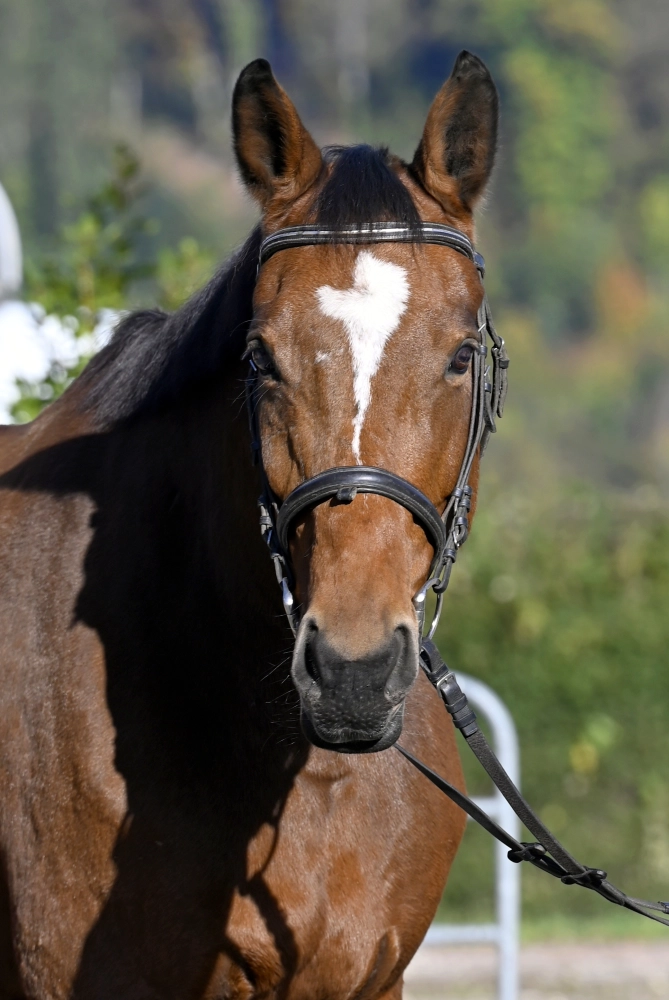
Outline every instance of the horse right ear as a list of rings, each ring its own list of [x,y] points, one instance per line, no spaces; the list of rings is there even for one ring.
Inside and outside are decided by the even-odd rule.
[[[319,148],[303,125],[294,106],[284,91],[275,80],[269,63],[263,59],[258,59],[245,67],[238,79],[233,93],[232,116],[235,153],[244,184],[264,208],[275,195],[280,194],[288,201],[296,199],[317,179],[322,167],[322,158]]]
[[[451,75],[438,93],[429,111],[423,135],[412,162],[411,169],[427,192],[447,210],[470,211],[483,192],[492,170],[497,145],[498,97],[493,80],[485,64],[476,56],[464,50],[457,57]]]

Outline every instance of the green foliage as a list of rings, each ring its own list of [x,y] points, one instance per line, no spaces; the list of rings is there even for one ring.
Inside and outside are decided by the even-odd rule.
[[[157,234],[159,223],[141,213],[140,202],[144,193],[137,156],[126,146],[119,145],[115,151],[111,177],[87,202],[84,209],[74,222],[63,227],[57,250],[30,258],[26,261],[26,293],[28,298],[39,305],[45,319],[58,318],[64,327],[78,338],[78,360],[71,365],[54,364],[46,379],[39,385],[18,384],[22,395],[12,409],[16,422],[26,422],[35,418],[48,403],[59,396],[83,368],[96,348],[95,332],[101,321],[130,308],[139,289],[145,298],[153,298],[156,304],[167,309],[175,309],[209,278],[213,267],[213,256],[192,239],[184,238],[175,249],[164,247],[150,260],[142,248],[145,237]]]
[[[599,67],[584,62],[574,53],[556,52],[537,45],[513,48],[504,59],[506,78],[514,86],[514,123],[519,131],[514,153],[518,179],[528,207],[539,206],[556,217],[604,199],[610,190],[614,174],[608,146],[614,123],[610,107],[609,80]]]
[[[112,176],[87,202],[83,211],[73,223],[63,226],[57,249],[28,258],[26,262],[26,296],[43,310],[44,317],[58,317],[66,329],[80,339],[79,359],[71,365],[54,364],[44,382],[38,385],[20,384],[21,396],[13,408],[14,417],[19,423],[34,419],[48,402],[58,397],[82,369],[94,350],[93,333],[103,310],[119,311],[126,307],[131,289],[137,281],[150,276],[152,268],[139,260],[138,245],[141,237],[155,227],[138,213],[137,201],[140,194],[138,160],[126,146],[118,146],[115,152]]]
[[[666,718],[669,701],[669,673],[664,669],[669,638],[669,510],[655,489],[646,485],[624,493],[605,493],[582,483],[531,496],[487,483],[471,537],[456,566],[438,638],[444,656],[453,667],[473,674],[492,686],[511,708],[519,729],[524,791],[536,809],[580,860],[609,871],[614,882],[633,894],[664,899],[669,893],[669,802],[665,777],[669,746]],[[594,894],[568,890],[535,872],[524,873],[525,912],[530,917],[548,907],[597,915],[602,905]],[[447,904],[473,914],[490,889],[479,875],[482,838],[478,850],[463,851],[447,896]],[[479,790],[481,778],[476,766],[468,768],[473,789]]]
[[[640,221],[649,263],[654,269],[665,272],[669,263],[669,174],[660,174],[652,179],[644,188],[639,199],[639,207]]]
[[[32,300],[39,302],[48,314],[76,316],[81,333],[89,333],[94,328],[100,308],[122,309],[126,306],[129,293],[135,282],[152,274],[152,267],[140,260],[138,245],[143,235],[155,230],[155,225],[139,214],[137,203],[141,193],[139,182],[139,163],[134,153],[124,144],[115,149],[112,177],[86,203],[84,210],[73,223],[63,226],[56,250],[27,260],[26,271],[26,294]]]
[[[159,251],[154,275],[157,286],[158,303],[167,310],[175,310],[189,297],[209,280],[215,265],[215,258],[211,250],[203,249],[194,238],[183,238],[175,249],[164,247]]]

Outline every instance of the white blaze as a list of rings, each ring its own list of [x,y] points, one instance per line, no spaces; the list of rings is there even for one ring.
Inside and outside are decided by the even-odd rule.
[[[371,381],[379,367],[387,340],[397,328],[407,305],[409,290],[406,269],[378,258],[368,251],[363,251],[357,257],[353,277],[353,287],[344,291],[325,285],[316,290],[321,310],[326,316],[343,321],[347,333],[353,361],[354,387],[356,410],[353,426],[352,448],[356,461],[360,464],[360,435],[371,396]]]

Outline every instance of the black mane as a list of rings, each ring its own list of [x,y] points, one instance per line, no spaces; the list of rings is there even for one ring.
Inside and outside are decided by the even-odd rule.
[[[103,427],[174,402],[184,391],[208,381],[239,360],[252,314],[252,299],[261,233],[258,225],[241,248],[206,285],[172,315],[154,309],[136,312],[121,321],[110,344],[91,361],[79,381],[84,383],[84,407],[93,409]],[[421,221],[411,196],[392,168],[388,150],[359,145],[351,147],[331,147],[324,151],[325,162],[332,165],[331,173],[316,201],[314,222],[329,227],[359,226],[378,221],[396,221],[417,229]]]
[[[144,310],[129,315],[120,322],[109,345],[93,358],[80,378],[86,385],[83,405],[94,410],[102,425],[108,425],[174,402],[185,389],[211,379],[228,366],[238,361],[243,352],[248,325],[252,317],[252,300],[261,234],[259,225],[253,231],[245,243],[212,278],[209,283],[172,314],[157,310]]]

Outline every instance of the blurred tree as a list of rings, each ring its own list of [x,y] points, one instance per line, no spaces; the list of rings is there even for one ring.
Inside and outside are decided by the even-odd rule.
[[[102,346],[101,336],[107,338],[118,315],[131,307],[138,288],[165,309],[174,309],[210,278],[214,265],[213,256],[191,239],[183,239],[175,249],[164,247],[150,264],[143,259],[141,243],[144,234],[155,232],[159,224],[145,216],[139,205],[144,192],[137,157],[126,146],[116,148],[113,176],[88,200],[85,208],[73,223],[63,227],[57,251],[26,259],[26,296],[40,307],[40,322],[59,320],[78,341],[78,359],[70,365],[54,364],[45,381],[37,385],[20,384],[21,396],[13,408],[14,418],[21,423],[31,420],[53,399],[57,398],[83,368],[96,349]]]
[[[127,147],[119,146],[116,151],[113,175],[88,201],[87,206],[74,223],[63,228],[58,250],[27,261],[26,294],[40,303],[48,313],[76,316],[84,332],[90,332],[95,322],[97,310],[102,306],[113,309],[126,308],[129,290],[135,281],[152,273],[151,267],[139,262],[137,246],[139,236],[152,226],[137,212],[137,201],[141,193],[138,160]]]
[[[0,167],[29,241],[35,235],[52,235],[60,215],[64,191],[94,186],[102,176],[103,164],[95,149],[101,138],[99,129],[108,112],[108,89],[117,41],[113,11],[106,0],[92,0],[83,6],[74,0],[26,0],[18,5],[9,0],[0,1]]]
[[[669,641],[669,509],[657,490],[648,486],[612,494],[581,483],[564,483],[540,496],[487,480],[472,536],[455,567],[438,639],[449,665],[472,673],[489,683],[512,708],[520,733],[523,791],[576,856],[609,870],[614,881],[633,894],[664,899],[669,891],[668,802],[662,791],[669,752],[666,713],[669,702],[669,674],[664,669],[665,650]],[[549,907],[596,915],[607,909],[592,893],[571,893],[545,878],[529,873],[524,876],[525,915],[540,916]],[[478,916],[489,886],[480,872],[481,840],[476,851],[463,851],[444,905]],[[477,766],[468,769],[474,791],[483,787]]]

